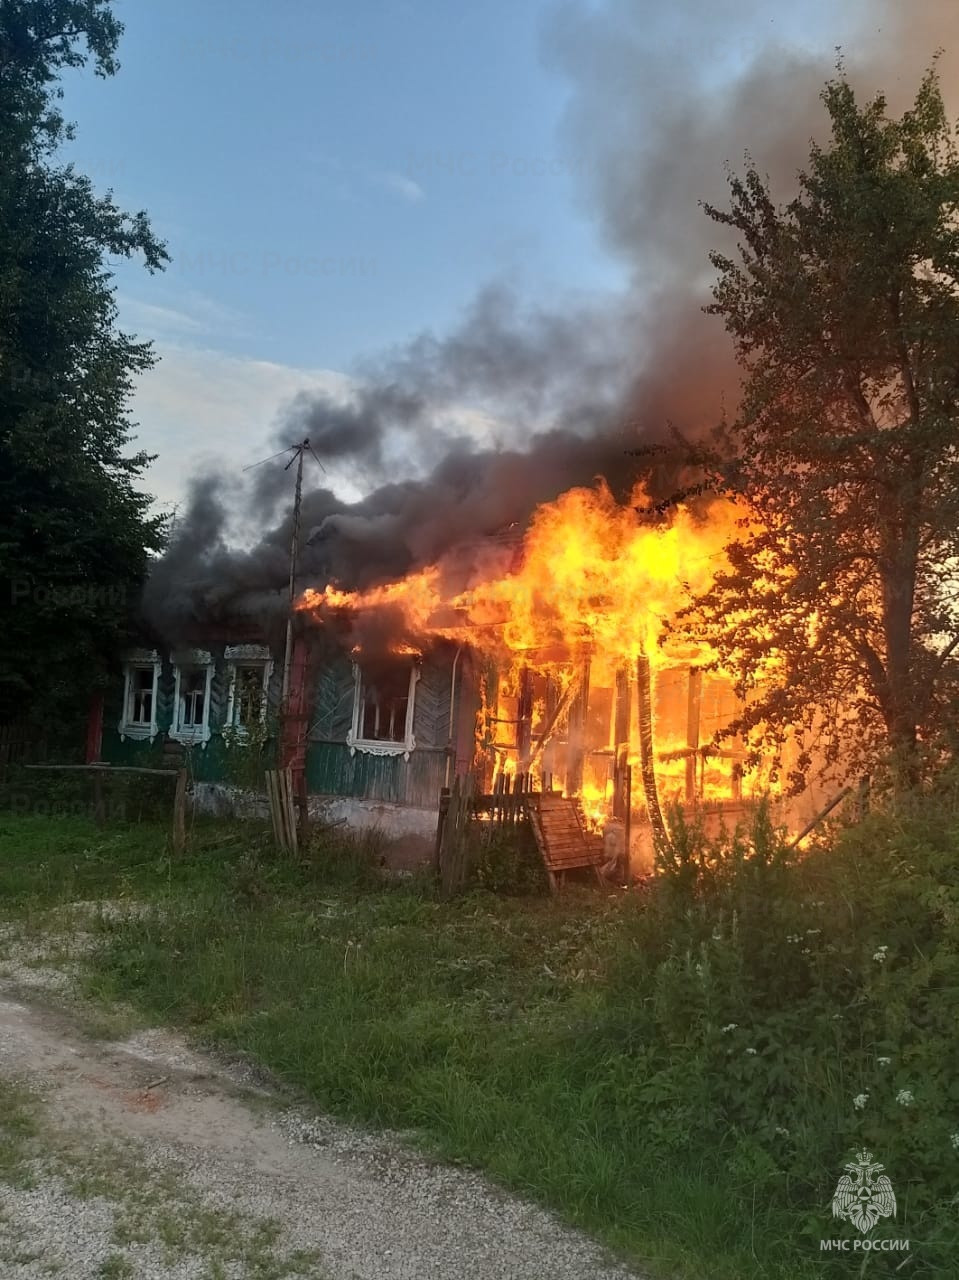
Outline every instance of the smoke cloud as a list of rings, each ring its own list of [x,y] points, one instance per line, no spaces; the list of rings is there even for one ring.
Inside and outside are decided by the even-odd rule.
[[[939,47],[945,89],[959,50],[959,7],[944,0],[906,7],[893,0],[797,0],[788,16],[764,0],[704,0],[669,9],[635,0],[571,1],[554,10],[544,32],[544,57],[573,87],[562,138],[582,177],[581,196],[605,242],[625,265],[629,286],[618,296],[575,300],[549,310],[524,305],[503,285],[482,290],[456,330],[441,339],[427,333],[359,368],[353,396],[301,395],[282,411],[276,449],[308,436],[329,473],[316,488],[316,465],[307,460],[297,586],[358,588],[389,580],[529,518],[536,505],[601,474],[621,493],[635,477],[624,449],[664,438],[670,426],[695,436],[735,405],[739,378],[721,322],[700,310],[709,296],[708,249],[722,247],[723,230],[704,216],[699,202],[726,203],[726,166],[739,167],[746,150],[785,199],[826,121],[819,94],[835,69],[835,46],[842,45],[846,71],[863,94],[885,91],[895,111],[906,105]],[[147,623],[169,641],[277,630],[288,600],[291,476],[279,462],[252,471],[246,486],[209,477],[197,481],[171,547],[153,571],[142,602]],[[247,550],[230,547],[228,534],[238,510],[263,533]],[[330,479],[347,475],[366,495],[355,503],[336,497]],[[665,463],[650,478],[654,496],[677,481]]]

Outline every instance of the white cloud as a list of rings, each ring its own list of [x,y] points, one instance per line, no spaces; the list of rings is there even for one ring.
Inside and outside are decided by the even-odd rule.
[[[339,398],[349,396],[350,382],[346,376],[331,370],[310,370],[159,340],[155,346],[161,362],[141,377],[136,388],[131,415],[139,424],[135,446],[159,455],[144,477],[144,485],[162,504],[183,503],[191,477],[212,464],[230,478],[275,450],[272,441],[282,407],[301,391],[321,391]]]
[[[184,339],[218,334],[222,337],[249,337],[248,318],[241,313],[196,290],[177,290],[174,305],[161,305],[144,301],[121,291],[116,295],[121,328],[158,341]]]
[[[388,171],[374,175],[377,182],[410,203],[417,203],[425,199],[425,191],[415,180],[399,172]]]

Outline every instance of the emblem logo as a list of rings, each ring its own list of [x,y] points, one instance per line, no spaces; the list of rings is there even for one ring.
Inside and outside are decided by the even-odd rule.
[[[862,1235],[870,1231],[880,1219],[896,1215],[896,1198],[889,1178],[882,1173],[884,1166],[873,1161],[872,1153],[861,1151],[857,1154],[856,1162],[845,1164],[846,1173],[839,1179],[832,1202],[833,1217],[849,1220]]]

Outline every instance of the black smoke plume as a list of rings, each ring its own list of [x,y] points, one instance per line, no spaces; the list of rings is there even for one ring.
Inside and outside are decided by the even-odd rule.
[[[562,138],[581,178],[581,193],[606,243],[626,266],[630,284],[620,296],[573,300],[547,309],[526,308],[505,286],[486,287],[450,336],[418,336],[404,348],[361,365],[351,399],[304,393],[284,408],[276,449],[307,436],[330,474],[326,478],[308,461],[297,586],[358,588],[386,581],[510,527],[523,527],[536,505],[602,474],[619,494],[638,476],[626,448],[666,438],[669,426],[694,437],[735,406],[739,379],[721,323],[701,313],[711,284],[707,250],[721,246],[721,230],[701,213],[700,202],[725,203],[726,165],[739,166],[746,148],[785,198],[827,119],[818,95],[835,70],[835,45],[843,44],[845,69],[863,94],[885,91],[894,110],[906,106],[939,45],[947,48],[940,68],[948,94],[950,51],[959,51],[959,6],[944,0],[921,5],[800,0],[787,11],[764,0],[704,0],[671,9],[632,0],[608,0],[598,7],[584,2],[558,7],[546,29],[545,54],[574,86]],[[142,602],[147,623],[172,643],[210,633],[273,632],[286,616],[293,479],[280,462],[256,469],[246,486],[208,476],[196,482],[169,550],[154,569]],[[256,534],[245,550],[227,544],[239,511]],[[347,480],[366,495],[353,503],[338,497],[331,482]],[[676,481],[665,465],[650,480],[654,496]]]

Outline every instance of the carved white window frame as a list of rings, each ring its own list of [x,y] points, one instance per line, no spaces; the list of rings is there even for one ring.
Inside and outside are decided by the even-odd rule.
[[[415,702],[415,690],[421,674],[419,666],[416,662],[410,662],[410,676],[404,736],[402,741],[392,742],[380,740],[368,740],[360,737],[360,729],[362,710],[361,700],[363,677],[361,665],[353,662],[354,687],[352,725],[346,737],[351,756],[357,751],[379,756],[395,756],[402,755],[407,761],[416,744],[413,731]]]
[[[208,651],[194,650],[175,654],[174,706],[170,737],[186,745],[199,743],[204,744],[209,740],[211,732],[211,692],[213,669],[213,657]],[[204,712],[202,724],[198,726],[184,726],[181,722],[181,676],[184,670],[205,669]]]
[[[224,727],[237,736],[242,737],[248,733],[247,727],[234,722],[237,706],[237,672],[240,667],[262,667],[262,675],[260,713],[260,724],[265,723],[267,714],[268,690],[274,666],[274,661],[267,646],[249,644],[243,645],[226,646],[224,655],[229,671],[227,706]]]
[[[135,650],[125,654],[123,702],[117,730],[122,741],[128,738],[140,740],[151,739],[157,735],[157,708],[159,680],[162,664],[157,650]],[[149,724],[129,720],[130,703],[132,692],[131,674],[136,670],[152,670],[153,674],[151,701],[151,719]]]

